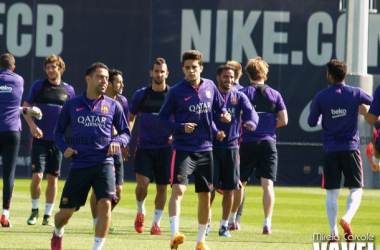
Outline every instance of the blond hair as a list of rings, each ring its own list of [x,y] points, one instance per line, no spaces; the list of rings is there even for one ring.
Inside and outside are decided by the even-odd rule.
[[[249,60],[246,65],[245,69],[250,79],[255,81],[259,81],[261,80],[266,81],[267,79],[267,75],[269,71],[269,65],[260,57],[256,57],[254,58]]]

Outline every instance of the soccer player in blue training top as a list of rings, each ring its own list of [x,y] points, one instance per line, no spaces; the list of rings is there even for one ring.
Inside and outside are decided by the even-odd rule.
[[[169,204],[169,210],[171,233],[171,241],[170,245],[171,249],[177,249],[179,245],[184,242],[185,236],[179,232],[179,219],[181,202],[189,180],[189,175],[194,174],[195,178],[195,190],[198,194],[198,220],[199,224],[198,229],[197,250],[205,250],[209,249],[205,243],[205,233],[209,216],[210,206],[210,192],[212,188],[213,166],[212,143],[212,120],[214,115],[218,116],[224,122],[230,122],[231,118],[225,107],[224,101],[212,80],[201,78],[200,75],[203,70],[202,59],[202,55],[199,51],[193,50],[185,52],[182,56],[182,68],[185,78],[169,90],[161,110],[158,116],[158,120],[163,128],[173,135],[173,163],[171,176],[172,192]],[[174,121],[170,118],[173,114]]]
[[[123,109],[123,113],[128,121],[129,108],[127,99],[122,94],[124,88],[123,75],[122,71],[115,69],[110,69],[109,72],[108,86],[105,95],[119,102],[119,103]],[[130,148],[126,147],[121,150],[113,155],[115,171],[115,178],[116,196],[117,198],[112,200],[111,212],[121,200],[122,192],[124,177],[124,169],[123,160],[126,161],[129,155],[129,149]],[[97,219],[98,215],[98,211],[96,199],[94,192],[92,192],[90,202],[94,228],[96,228]],[[111,220],[109,233],[115,233],[115,228]],[[118,132],[114,129],[112,130],[113,136],[118,136]]]
[[[157,116],[161,108],[170,87],[165,83],[169,73],[165,59],[161,58],[157,58],[154,62],[150,74],[153,83],[147,87],[137,90],[132,99],[130,114],[130,129],[133,129],[136,116],[140,111],[139,135],[137,141],[137,146],[135,154],[134,171],[136,175],[137,183],[135,191],[137,206],[137,213],[134,225],[136,232],[140,233],[144,232],[146,211],[145,206],[149,183],[154,180],[156,184],[155,211],[150,233],[153,235],[162,235],[160,224],[167,197],[167,186],[170,182],[170,170],[172,154],[171,141],[171,135],[158,125]]]
[[[3,173],[3,189],[2,191],[3,209],[0,221],[2,227],[11,228],[12,226],[10,219],[10,209],[13,191],[17,156],[19,151],[21,135],[21,126],[20,113],[27,115],[34,116],[38,119],[42,119],[42,114],[40,109],[36,107],[20,107],[24,86],[24,79],[19,75],[13,72],[15,69],[15,59],[10,53],[5,53],[0,56],[0,105],[1,109],[0,116],[0,153],[2,157]]]
[[[233,202],[233,191],[240,189],[239,148],[239,141],[242,123],[245,128],[253,132],[256,128],[258,123],[258,116],[245,94],[234,89],[233,87],[235,76],[235,72],[233,67],[226,65],[221,65],[217,70],[217,80],[219,84],[218,88],[226,104],[227,110],[231,116],[231,123],[223,123],[218,116],[214,116],[214,121],[213,132],[214,136],[213,145],[214,169],[214,189],[211,194],[211,206],[215,195],[215,188],[223,189],[223,195],[222,206],[223,210],[221,223],[218,236],[231,237],[228,228],[228,222]]]
[[[102,63],[93,63],[86,72],[87,89],[85,93],[66,101],[62,109],[54,134],[57,146],[62,151],[65,158],[72,158],[69,175],[64,186],[60,202],[60,210],[55,216],[55,227],[51,244],[51,250],[61,250],[64,228],[75,211],[85,204],[89,190],[92,186],[96,196],[98,205],[98,220],[96,226],[93,250],[100,250],[104,244],[109,229],[111,218],[111,200],[115,198],[115,177],[112,155],[118,152],[121,147],[126,147],[130,140],[131,135],[122,108],[117,101],[104,95],[107,88],[109,75],[107,66]],[[64,134],[69,126],[71,130],[71,142],[65,140]],[[120,136],[112,137],[112,131],[114,126]]]
[[[351,221],[359,207],[361,202],[363,183],[363,169],[358,144],[359,140],[359,136],[357,124],[360,105],[362,108],[361,114],[365,114],[368,110],[368,106],[372,101],[372,97],[359,88],[349,86],[344,83],[347,70],[347,66],[344,62],[334,59],[327,62],[327,79],[329,87],[317,93],[312,104],[310,114],[308,120],[308,124],[312,127],[316,126],[320,115],[322,115],[322,122],[324,153],[324,161],[322,187],[326,189],[327,193],[326,202],[326,207],[328,219],[330,225],[331,241],[339,241],[337,222],[339,191],[343,172],[345,179],[344,186],[349,188],[350,192],[347,201],[346,212],[339,222],[344,231],[344,239],[348,242],[352,241],[353,237],[353,233],[351,227]]]
[[[32,209],[31,214],[27,221],[27,225],[35,225],[39,214],[39,200],[42,188],[41,186],[44,173],[46,174],[47,184],[45,195],[46,198],[45,209],[42,225],[52,225],[50,221],[50,217],[52,213],[57,192],[58,185],[57,183],[60,173],[62,158],[62,154],[54,143],[53,134],[54,129],[63,105],[67,99],[75,97],[75,93],[72,86],[62,81],[62,75],[65,70],[65,64],[62,58],[53,54],[46,57],[43,63],[44,68],[47,78],[43,80],[38,80],[34,82],[23,105],[25,107],[30,107],[34,106],[39,107],[44,115],[42,120],[36,120],[29,116],[24,117],[29,126],[32,138],[31,152],[32,178],[30,189],[32,205]]]
[[[278,159],[276,145],[276,129],[287,125],[288,121],[288,117],[285,104],[279,92],[268,86],[264,83],[267,79],[269,68],[268,64],[259,57],[248,60],[245,70],[250,80],[251,85],[240,90],[246,95],[254,107],[259,116],[259,124],[255,131],[251,131],[244,127],[242,133],[242,139],[240,147],[240,179],[244,187],[255,170],[255,176],[260,179],[263,190],[263,199],[262,199],[264,211],[263,234],[272,234],[271,222],[275,200],[275,195],[273,186],[276,179]],[[239,192],[235,192],[234,202],[229,223],[229,229],[234,230],[238,229],[236,221],[236,217],[237,211],[241,203],[244,188],[242,188]]]

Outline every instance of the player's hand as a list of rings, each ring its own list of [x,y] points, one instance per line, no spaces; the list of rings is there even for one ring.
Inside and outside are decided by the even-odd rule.
[[[245,123],[243,126],[248,130],[250,131],[254,131],[254,127],[252,125]]]
[[[130,149],[128,145],[127,147],[125,147],[121,149],[122,153],[123,162],[124,161],[128,161],[128,159],[130,156]]]
[[[30,130],[32,137],[39,139],[43,137],[43,133],[41,129],[37,126],[33,126],[35,127],[30,128]]]
[[[220,143],[226,136],[225,134],[224,131],[218,131],[217,135],[217,139]]]
[[[173,138],[171,134],[168,139],[168,144],[171,145],[172,145],[173,141]]]
[[[112,155],[120,150],[120,144],[118,143],[113,142],[111,143],[110,144],[108,149],[107,156],[108,156]]]
[[[197,126],[197,124],[193,123],[185,123],[185,133],[192,133]]]
[[[225,123],[229,123],[231,121],[231,117],[230,113],[226,112],[228,113],[225,113],[221,114],[221,121]]]
[[[78,152],[70,147],[69,147],[65,150],[64,155],[64,157],[67,158],[69,158],[73,156],[73,155],[77,155],[78,153]]]
[[[116,130],[115,126],[113,126],[112,133],[113,136],[117,136],[118,135],[118,131]]]

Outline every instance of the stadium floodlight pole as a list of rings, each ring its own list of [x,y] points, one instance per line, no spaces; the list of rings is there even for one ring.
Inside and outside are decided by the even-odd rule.
[[[345,60],[347,64],[347,70],[346,83],[352,86],[360,87],[369,94],[373,94],[374,87],[373,84],[373,76],[367,74],[368,42],[368,29],[370,0],[345,0],[346,8],[346,39]],[[374,177],[373,172],[369,166],[370,164],[365,155],[366,144],[370,141],[366,139],[371,137],[371,127],[367,124],[362,116],[359,116],[358,126],[360,138],[359,146],[363,161],[364,182],[367,188],[374,188]]]

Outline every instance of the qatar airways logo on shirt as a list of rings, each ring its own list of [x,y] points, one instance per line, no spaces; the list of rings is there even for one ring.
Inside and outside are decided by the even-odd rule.
[[[12,92],[13,88],[5,85],[4,86],[0,86],[0,93],[8,93]]]
[[[77,119],[78,123],[85,125],[83,126],[86,127],[94,127],[105,128],[106,126],[106,117],[94,116],[79,116]]]
[[[342,109],[338,108],[339,109],[331,109],[332,118],[336,118],[344,116],[346,116],[347,111],[346,109]]]
[[[190,105],[189,107],[189,111],[198,114],[211,112],[211,104],[208,102],[204,103],[200,103],[195,105]]]
[[[230,113],[232,119],[233,118],[235,117],[235,108],[227,108],[228,113]]]

